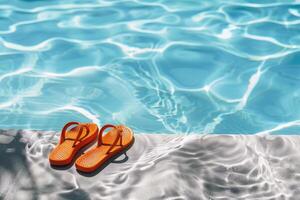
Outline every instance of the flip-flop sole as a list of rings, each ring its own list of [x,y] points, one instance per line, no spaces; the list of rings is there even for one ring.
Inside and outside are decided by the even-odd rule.
[[[110,145],[102,145],[98,147],[96,147],[87,152],[78,158],[75,163],[77,170],[83,172],[88,173],[92,172],[96,170],[110,160],[111,160],[119,155],[123,154],[125,152],[131,147],[134,142],[133,132],[129,129],[127,127],[123,127],[127,129],[127,130],[126,134],[123,134],[123,145],[121,146],[115,146],[110,153],[106,154],[107,150],[112,146]],[[104,136],[103,137],[103,142],[106,144],[112,144],[112,143],[115,138],[114,134],[116,134],[111,131],[109,133]]]
[[[49,161],[51,165],[56,166],[63,166],[68,165],[72,162],[75,157],[76,154],[83,148],[96,141],[98,130],[98,126],[95,124],[85,124],[89,129],[90,130],[88,135],[84,137],[85,138],[80,141],[79,139],[79,143],[74,146],[73,147],[74,142],[75,141],[66,139],[63,143],[59,144],[53,149],[49,155]],[[66,137],[73,139],[77,137],[76,129],[72,129],[66,133]]]

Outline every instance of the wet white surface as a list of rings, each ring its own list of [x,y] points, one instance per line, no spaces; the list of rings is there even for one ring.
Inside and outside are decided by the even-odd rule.
[[[47,158],[48,154],[58,139],[59,133],[52,132],[14,131],[2,131],[0,135],[0,148],[1,152],[0,169],[0,197],[6,200],[11,199],[139,199],[296,199],[300,199],[300,137],[296,136],[218,135],[189,135],[181,136],[171,135],[137,134],[135,142],[131,149],[127,152],[128,160],[124,154],[103,169],[89,175],[78,173],[74,166],[62,169],[55,169],[50,166]]]

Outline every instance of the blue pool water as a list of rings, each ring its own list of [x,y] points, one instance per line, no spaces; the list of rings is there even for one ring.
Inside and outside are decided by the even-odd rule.
[[[0,129],[26,129],[59,130],[68,121],[93,121],[97,123],[125,123],[138,133],[233,133],[252,134],[256,133],[293,134],[300,133],[300,2],[283,0],[248,1],[194,0],[175,1],[171,0],[105,0],[67,1],[12,0],[6,1],[0,0]]]

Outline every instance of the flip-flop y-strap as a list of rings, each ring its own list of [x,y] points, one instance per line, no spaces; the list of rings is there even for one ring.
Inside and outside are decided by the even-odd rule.
[[[75,146],[79,140],[80,138],[81,140],[84,139],[87,135],[88,137],[89,131],[89,127],[87,125],[78,123],[79,122],[70,122],[66,124],[63,128],[61,134],[60,140],[60,144],[62,144],[66,139],[66,134],[67,130],[72,126],[76,124],[79,129],[79,131],[76,138],[75,139],[69,138],[67,138],[69,140],[74,140],[74,142],[72,146],[72,147],[76,147]],[[84,129],[86,130],[86,134],[82,137],[81,136],[83,132],[83,128]]]
[[[92,123],[84,123],[86,124],[75,122],[69,122],[63,127],[58,145],[53,149],[49,155],[49,158],[50,164],[55,165],[67,165],[71,163],[76,153],[85,146],[95,141],[96,141],[98,129],[97,125]]]
[[[76,138],[75,139],[69,138],[67,138],[67,140],[74,140],[73,147],[75,147],[76,146],[78,141],[80,140],[78,139],[82,140],[87,136],[89,135],[90,131],[89,126],[85,124],[81,124],[77,122],[70,122],[66,124],[61,132],[60,138],[60,142],[59,142],[60,144],[64,142],[66,139],[66,134],[67,130],[72,126],[76,124],[79,129],[79,131]],[[81,136],[83,132],[83,129],[85,129],[85,131],[86,131],[84,136],[82,138]]]
[[[103,126],[100,131],[98,138],[98,143],[97,145],[98,147],[102,145],[107,145],[105,146],[109,145],[110,147],[107,151],[106,153],[108,153],[112,150],[114,146],[116,146],[119,140],[120,140],[120,146],[124,146],[122,144],[122,134],[123,130],[118,128],[118,127],[115,126],[110,124],[106,124],[108,125]],[[117,136],[113,143],[111,144],[107,144],[103,143],[102,138],[103,136],[103,132],[108,128],[113,128],[117,130]]]
[[[102,127],[99,133],[98,138],[98,143],[96,147],[90,150],[78,158],[75,163],[76,167],[79,171],[88,172],[92,172],[98,168],[111,158],[115,157],[116,155],[126,151],[133,142],[134,138],[133,133],[129,128],[123,125],[116,126],[109,124]],[[103,135],[104,131],[109,128],[112,128],[107,134]]]
[[[109,145],[111,147],[107,150],[106,154],[109,154],[113,148],[117,145],[118,141],[120,141],[120,142],[119,146],[123,147],[122,139],[123,129],[120,128],[110,124],[106,124],[108,125],[103,126],[100,131],[98,138],[98,143],[97,145],[98,147],[102,145],[107,145],[105,146]],[[113,143],[111,144],[107,144],[103,143],[102,139],[103,135],[103,132],[108,128],[112,128],[116,129],[117,133],[117,135]]]

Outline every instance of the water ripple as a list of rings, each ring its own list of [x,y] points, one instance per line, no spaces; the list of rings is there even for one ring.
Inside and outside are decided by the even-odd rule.
[[[83,121],[126,123],[137,132],[156,133],[245,133],[299,134],[300,101],[298,56],[300,47],[299,28],[299,2],[268,1],[260,2],[236,1],[232,2],[218,1],[201,2],[193,0],[177,2],[167,0],[155,1],[142,0],[118,1],[91,0],[83,2],[75,0],[46,2],[36,1],[15,0],[0,3],[0,127],[51,130],[59,130],[66,121],[78,120]]]

